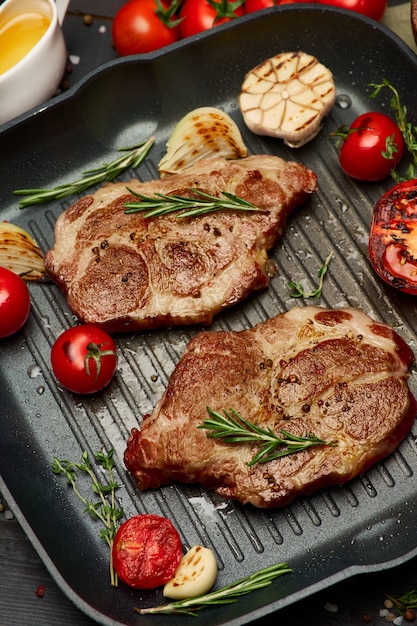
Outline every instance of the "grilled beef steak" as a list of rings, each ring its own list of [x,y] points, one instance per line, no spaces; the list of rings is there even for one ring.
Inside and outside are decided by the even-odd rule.
[[[376,322],[359,310],[349,308],[333,310],[308,306],[298,307],[247,330],[238,332],[216,331],[199,333],[191,340],[171,377],[166,391],[151,415],[145,417],[141,429],[132,430],[125,453],[125,464],[136,480],[140,489],[154,488],[174,480],[186,483],[198,482],[224,496],[260,507],[276,507],[285,505],[297,497],[331,485],[344,483],[391,453],[410,430],[415,416],[416,403],[407,385],[408,372],[414,358],[412,351],[390,327]],[[247,420],[280,434],[280,428],[299,436],[310,434],[335,444],[315,447],[262,464],[247,465],[259,448],[257,443],[227,444],[208,437],[206,429],[196,428],[208,417],[207,406],[221,413],[234,409]]]
[[[173,214],[156,218],[145,218],[142,213],[126,214],[125,203],[137,199],[128,192],[125,183],[108,184],[93,194],[85,196],[68,209],[58,218],[55,229],[55,246],[46,254],[45,263],[48,272],[65,293],[70,309],[83,321],[103,325],[110,331],[127,331],[173,325],[197,323],[209,324],[215,314],[223,308],[243,300],[251,291],[265,287],[268,283],[267,252],[281,235],[290,213],[317,188],[316,176],[307,167],[272,156],[253,156],[237,161],[227,161],[221,158],[204,160],[184,173],[144,183],[133,181],[128,186],[143,195],[152,196],[156,193],[190,195],[190,188],[197,188],[217,197],[226,191],[249,201],[266,212],[223,211],[192,218],[179,219]]]

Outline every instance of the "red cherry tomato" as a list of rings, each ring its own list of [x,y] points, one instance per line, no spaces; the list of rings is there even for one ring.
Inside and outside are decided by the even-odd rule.
[[[182,548],[179,533],[167,518],[152,514],[144,514],[130,518],[120,526],[114,538],[112,552],[113,565],[119,578],[129,586],[140,589],[148,589],[157,587],[162,585],[172,578],[182,557]]]
[[[272,7],[277,5],[277,2],[274,0],[245,0],[244,6],[244,10],[246,14],[253,13],[264,9]]]
[[[361,115],[354,120],[347,132],[343,130],[339,132],[344,138],[339,154],[340,165],[346,174],[355,179],[363,181],[380,181],[387,177],[392,169],[396,167],[403,155],[405,146],[403,136],[396,123],[389,116],[376,112],[370,112]],[[390,159],[383,155],[389,153]]]
[[[206,0],[185,0],[180,12],[179,17],[181,21],[179,25],[180,37],[185,38],[210,29],[215,26],[229,21],[244,14],[242,4],[239,0],[234,1],[224,0],[213,0],[211,3]]]
[[[89,394],[102,390],[113,378],[117,364],[116,346],[112,338],[103,329],[91,324],[83,324],[64,331],[58,338],[51,349],[51,362],[54,375],[60,384],[74,393]]]
[[[178,38],[178,28],[171,20],[171,14],[167,3],[162,0],[161,4],[164,11],[159,10],[156,0],[130,0],[117,11],[113,20],[112,29],[113,44],[119,55],[123,56],[150,52],[176,42]]]
[[[376,203],[374,207],[369,239],[369,255],[371,263],[376,273],[388,284],[407,293],[417,295],[417,178],[397,184],[383,195]]]
[[[244,6],[244,10],[246,14],[252,13],[266,8],[288,4],[295,4],[307,1],[305,0],[245,0]],[[308,0],[312,3],[316,2],[316,0]]]
[[[27,286],[21,278],[17,274],[6,268],[0,266],[0,338],[4,338],[9,336],[21,329],[27,320],[30,309],[30,298]]]
[[[343,8],[357,12],[379,21],[382,18],[387,6],[387,0],[317,0],[319,4],[324,4]]]

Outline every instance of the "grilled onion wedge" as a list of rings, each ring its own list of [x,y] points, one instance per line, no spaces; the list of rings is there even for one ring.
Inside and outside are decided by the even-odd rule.
[[[0,266],[7,268],[17,274],[25,280],[43,281],[48,279],[47,278],[42,251],[29,233],[17,225],[7,222],[0,222]]]
[[[158,168],[161,178],[170,174],[180,173],[203,158],[222,157],[231,160],[247,157],[248,152],[238,127],[231,117],[226,113],[215,107],[201,107],[191,111],[182,118],[175,127],[167,143],[167,149],[166,153],[159,163]]]

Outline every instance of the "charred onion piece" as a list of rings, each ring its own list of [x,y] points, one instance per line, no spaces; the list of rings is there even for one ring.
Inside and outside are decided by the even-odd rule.
[[[0,222],[0,266],[7,268],[20,276],[26,280],[44,280],[46,277],[43,255],[41,250],[30,234],[20,227],[8,222]]]
[[[239,128],[228,114],[214,107],[201,107],[190,112],[181,119],[174,129],[167,143],[167,152],[158,165],[159,172],[161,177],[172,174],[181,172],[194,164],[202,158],[217,157],[223,157],[229,160],[247,157],[248,151],[243,142]]]

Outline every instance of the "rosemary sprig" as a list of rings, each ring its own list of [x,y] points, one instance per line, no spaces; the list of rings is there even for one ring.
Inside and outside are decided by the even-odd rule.
[[[170,195],[161,193],[157,193],[153,196],[149,197],[136,192],[132,189],[128,189],[130,193],[139,198],[139,202],[129,202],[124,205],[126,209],[125,213],[132,213],[142,211],[147,211],[144,217],[146,218],[162,216],[177,211],[181,211],[175,216],[179,218],[194,217],[221,210],[263,211],[252,203],[230,193],[225,191],[218,197],[204,192],[198,189],[190,188],[189,191],[193,193],[195,197],[188,197],[175,194]]]
[[[395,170],[391,170],[391,175],[397,183],[409,179],[415,178],[417,174],[417,127],[407,120],[408,111],[406,106],[401,103],[399,92],[387,79],[383,79],[383,83],[372,83],[369,85],[375,89],[370,95],[371,98],[376,98],[385,87],[392,92],[392,97],[390,103],[391,108],[395,114],[396,123],[402,133],[407,150],[411,156],[411,160],[407,168],[405,177],[403,177]],[[390,158],[389,151],[386,157]]]
[[[62,473],[66,477],[68,485],[70,485],[75,493],[85,506],[84,512],[88,513],[93,519],[101,521],[104,526],[99,533],[100,538],[104,539],[110,548],[110,580],[112,586],[117,586],[118,578],[113,566],[112,557],[112,550],[113,540],[116,533],[118,520],[124,515],[123,509],[117,508],[116,503],[115,492],[120,486],[114,479],[113,471],[114,467],[113,456],[113,449],[106,453],[99,450],[95,455],[95,460],[108,474],[108,479],[104,482],[99,481],[94,474],[91,465],[88,452],[84,450],[80,463],[75,463],[55,457],[52,464],[52,471],[58,475]],[[97,500],[89,500],[80,492],[76,484],[77,472],[86,473],[91,479],[91,489],[98,498]]]
[[[319,298],[322,292],[324,280],[324,278],[327,272],[330,261],[333,255],[333,252],[330,252],[325,261],[318,271],[319,283],[317,287],[311,291],[306,292],[301,282],[295,281],[289,281],[288,286],[293,290],[290,296],[294,298],[304,297],[305,298]]]
[[[176,601],[163,605],[150,608],[133,608],[138,613],[143,614],[156,613],[197,615],[196,611],[209,606],[225,604],[236,602],[238,598],[257,589],[267,586],[276,578],[280,576],[292,572],[291,568],[285,563],[270,566],[260,570],[249,576],[207,594],[183,600]]]
[[[125,153],[113,161],[103,165],[98,168],[84,172],[82,178],[71,183],[66,183],[50,189],[34,188],[36,189],[19,189],[12,192],[16,195],[27,197],[19,202],[19,208],[23,208],[37,204],[42,204],[74,194],[80,193],[89,187],[105,181],[112,181],[127,169],[138,167],[142,162],[148,153],[154,142],[154,137],[131,148],[122,148],[118,150]]]
[[[207,407],[210,418],[203,420],[202,424],[196,427],[209,430],[206,437],[220,439],[225,443],[242,443],[255,442],[261,444],[260,450],[256,453],[248,464],[249,468],[257,463],[264,463],[302,451],[312,446],[335,445],[318,438],[311,433],[304,436],[297,436],[282,429],[278,430],[282,436],[277,435],[271,428],[264,429],[248,421],[232,408],[222,414]]]

